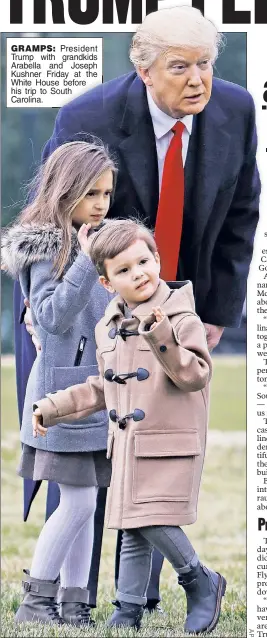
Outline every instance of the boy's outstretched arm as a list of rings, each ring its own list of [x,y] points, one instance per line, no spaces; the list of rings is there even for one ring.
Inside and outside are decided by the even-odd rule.
[[[96,354],[99,368],[99,376],[90,376],[84,383],[75,385],[63,390],[48,394],[46,398],[36,401],[34,405],[33,424],[33,436],[37,436],[37,433],[45,436],[47,427],[55,425],[64,419],[64,422],[69,422],[86,417],[93,413],[106,408],[103,385],[103,363],[102,359],[97,350]],[[36,407],[40,412],[35,413]]]
[[[139,332],[148,343],[152,351],[159,361],[162,367],[168,376],[178,388],[187,392],[200,390],[206,386],[209,381],[211,376],[212,366],[211,358],[208,350],[205,329],[198,316],[190,314],[178,320],[175,326],[172,325],[169,319],[160,308],[154,309],[155,320],[148,332],[146,326],[148,320],[143,320],[139,327]]]

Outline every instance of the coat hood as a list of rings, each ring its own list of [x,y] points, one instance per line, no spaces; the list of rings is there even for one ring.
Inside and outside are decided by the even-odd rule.
[[[50,224],[46,224],[42,226],[36,226],[28,224],[23,225],[19,224],[10,227],[2,231],[1,246],[2,250],[1,257],[2,267],[8,274],[14,278],[18,277],[20,272],[26,268],[28,268],[33,264],[42,261],[53,261],[58,254],[62,246],[62,229]],[[73,227],[71,241],[71,252],[69,262],[72,263],[76,258],[80,250],[80,247],[77,236],[77,232]]]
[[[180,282],[174,282],[175,289],[171,290],[170,286],[160,279],[159,286],[151,298],[145,302],[137,306],[132,312],[132,317],[137,317],[140,321],[152,314],[152,308],[156,306],[162,306],[167,316],[169,317],[176,314],[185,313],[195,314],[195,306],[192,283],[188,280]],[[118,295],[112,300],[107,308],[105,315],[105,324],[108,325],[111,320],[118,316],[123,315],[123,310],[124,300]]]

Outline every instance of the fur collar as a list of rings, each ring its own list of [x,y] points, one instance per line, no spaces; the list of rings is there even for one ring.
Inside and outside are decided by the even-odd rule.
[[[62,243],[62,230],[51,224],[40,226],[26,225],[15,225],[2,231],[2,237],[1,241],[2,251],[1,257],[2,267],[6,272],[14,278],[17,278],[20,272],[35,263],[42,261],[53,261],[61,249]],[[80,246],[77,237],[77,232],[73,227],[72,231],[71,250],[69,264],[72,264],[76,258],[80,250]]]

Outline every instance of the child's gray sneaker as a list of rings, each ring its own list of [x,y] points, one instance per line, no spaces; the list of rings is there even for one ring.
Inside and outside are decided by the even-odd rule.
[[[128,603],[121,601],[116,600],[111,602],[116,606],[116,608],[109,620],[107,622],[107,627],[118,627],[122,626],[127,627],[134,627],[138,630],[140,629],[142,617],[144,612],[143,606],[137,605],[133,603]]]
[[[25,575],[22,581],[22,584],[24,592],[24,598],[19,608],[16,613],[15,618],[15,623],[33,622],[38,621],[45,624],[54,624],[61,625],[65,624],[64,620],[60,617],[56,600],[59,584],[56,582],[49,580],[41,580],[31,577],[28,570],[22,570]]]
[[[58,602],[60,606],[60,614],[66,623],[69,623],[76,626],[92,626],[96,623],[90,618],[91,609],[89,605],[89,590],[85,588],[73,587],[64,588],[60,587],[58,594]]]
[[[187,616],[184,628],[187,633],[194,633],[196,634],[204,632],[209,633],[213,631],[217,624],[220,616],[221,604],[226,588],[226,581],[224,577],[199,563],[188,572],[179,576],[178,583],[185,589],[187,600]]]

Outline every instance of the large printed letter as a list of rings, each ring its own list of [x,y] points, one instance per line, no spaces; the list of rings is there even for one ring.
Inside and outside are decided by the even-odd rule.
[[[50,0],[52,5],[52,17],[53,23],[58,24],[65,24],[64,13],[64,5],[63,0]],[[46,20],[46,0],[34,0],[34,24],[45,24]]]
[[[78,0],[69,0],[69,15],[71,19],[76,23],[81,25],[85,25],[93,23],[97,19],[99,11],[99,0],[87,0],[87,7],[85,11],[82,11],[80,6],[81,2]]]
[[[146,0],[146,14],[148,15],[150,13],[158,10],[158,0]]]
[[[23,19],[22,14],[23,13],[22,8],[22,0],[10,0],[10,23],[13,24],[22,24]]]
[[[251,15],[250,11],[235,11],[235,0],[223,0],[223,23],[229,24],[231,23],[236,24],[240,23],[241,24],[250,24],[251,20]]]
[[[133,24],[137,24],[141,23],[143,18],[142,13],[143,0],[132,0],[131,4],[129,0],[115,0],[116,9],[117,9],[118,20],[120,24],[126,24],[130,3],[131,5],[131,20]],[[112,24],[114,21],[114,0],[103,0],[103,24]],[[158,9],[158,0],[146,0],[146,14],[150,13]]]
[[[258,24],[267,24],[267,6],[265,1],[265,3],[260,0],[256,0],[255,5],[255,23]]]
[[[199,9],[202,13],[204,16],[204,0],[193,0],[192,2],[192,6],[195,8]]]

